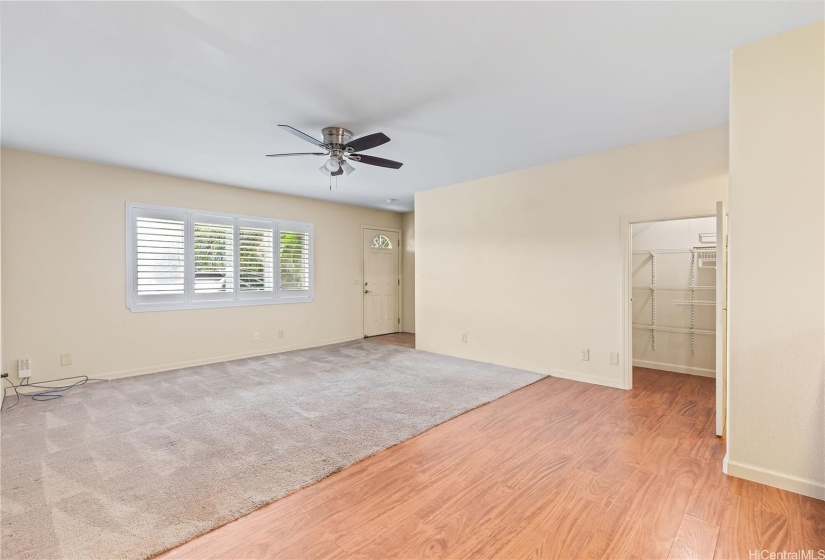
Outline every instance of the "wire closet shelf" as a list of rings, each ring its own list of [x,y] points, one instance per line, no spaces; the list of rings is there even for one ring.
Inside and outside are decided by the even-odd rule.
[[[651,262],[651,284],[632,285],[633,290],[648,290],[651,294],[651,324],[633,323],[633,328],[651,331],[651,338],[652,350],[656,350],[657,341],[656,332],[662,332],[685,333],[690,335],[691,354],[695,354],[696,346],[696,335],[715,335],[715,329],[697,328],[696,323],[696,306],[716,306],[716,301],[712,299],[696,299],[697,291],[716,290],[716,285],[697,285],[697,269],[716,268],[716,247],[707,246],[678,249],[632,250],[633,255],[649,255]],[[689,297],[673,299],[672,304],[679,306],[690,306],[690,326],[661,325],[657,323],[657,300],[659,291],[689,292]],[[677,254],[690,254],[690,284],[657,284],[657,257]]]

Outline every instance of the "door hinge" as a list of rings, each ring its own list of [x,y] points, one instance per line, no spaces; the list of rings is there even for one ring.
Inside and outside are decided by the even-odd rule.
[[[400,324],[400,318],[398,318],[397,321],[398,324]]]
[[[397,282],[400,287],[400,279],[398,279]]]

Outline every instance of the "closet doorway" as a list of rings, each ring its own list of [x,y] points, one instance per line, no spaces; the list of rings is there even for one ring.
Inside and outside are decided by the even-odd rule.
[[[716,435],[724,434],[727,375],[727,273],[727,226],[724,204],[718,203],[716,215],[626,222],[626,274],[627,300],[625,308],[626,387],[632,388],[632,366],[689,375],[697,375],[716,379]]]

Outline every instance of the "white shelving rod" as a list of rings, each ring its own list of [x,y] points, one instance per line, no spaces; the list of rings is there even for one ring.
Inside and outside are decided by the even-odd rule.
[[[709,255],[712,253],[716,254],[716,247],[709,246],[707,247],[698,247],[682,249],[662,249],[640,250],[633,250],[633,254],[676,254],[680,253],[684,254],[689,253],[705,253]]]
[[[715,290],[716,286],[706,286],[674,285],[633,285],[633,289],[667,290],[676,291],[701,290]]]
[[[674,327],[658,325],[633,324],[633,328],[655,331],[671,332],[691,334],[714,335],[716,330],[710,329],[702,329],[683,327]]]

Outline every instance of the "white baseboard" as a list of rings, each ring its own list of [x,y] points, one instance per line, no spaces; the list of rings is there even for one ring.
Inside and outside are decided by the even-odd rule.
[[[142,368],[105,373],[90,376],[90,378],[97,379],[110,380],[156,373],[197,366],[223,362],[285,352],[289,351],[313,348],[357,340],[361,340],[362,336],[357,336],[325,341],[317,344],[306,345],[294,345],[258,350],[250,352],[218,356],[194,360],[159,365]],[[14,389],[8,386],[3,394],[14,395]],[[38,379],[31,382],[48,383],[49,379]]]
[[[614,388],[623,389],[621,378],[615,379],[583,373],[558,370],[549,370],[548,374],[552,377],[556,377],[593,384],[605,386]]]
[[[701,368],[671,364],[633,359],[633,367],[641,367],[671,372],[687,374],[713,378],[715,378],[715,370],[711,369]]]
[[[772,470],[729,460],[727,455],[723,462],[723,472],[731,476],[748,480],[818,499],[825,500],[825,483],[802,478]]]

